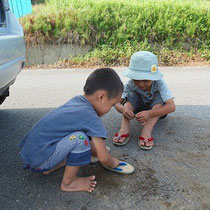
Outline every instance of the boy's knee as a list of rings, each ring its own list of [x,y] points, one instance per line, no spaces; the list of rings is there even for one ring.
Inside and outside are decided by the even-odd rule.
[[[127,104],[128,102],[130,103],[129,106],[132,107],[132,111],[135,113],[136,113],[145,109],[146,108],[142,97],[141,94],[138,93],[134,91],[131,91],[128,96],[127,99]]]
[[[74,147],[68,155],[67,158],[67,165],[70,166],[78,166],[85,165],[90,163],[91,150],[90,143],[90,139],[85,133],[81,131],[77,131],[77,132],[72,133],[69,139],[73,139],[71,140],[75,141]]]
[[[132,103],[129,101],[128,101],[123,105],[126,107],[132,110],[133,112],[134,109]]]
[[[81,131],[76,131],[72,133],[71,134],[69,137],[70,141],[72,139],[84,140],[87,139],[89,141],[90,140],[88,136],[87,136],[85,132]]]
[[[77,144],[76,148],[74,149],[78,148],[82,149],[82,148],[86,150],[85,148],[90,147],[89,141],[90,143],[90,138],[86,135],[87,134],[81,131],[78,131],[73,133],[72,134],[70,137],[70,139],[72,135],[74,139],[75,138],[76,138]]]
[[[84,152],[88,150],[91,150],[90,141],[90,137],[86,135],[86,133],[81,131],[77,131],[72,133],[70,133],[72,134],[67,137],[70,142],[72,142],[73,146],[72,150],[70,152],[76,153],[80,153]]]
[[[130,105],[131,103],[134,108],[134,105],[138,104],[143,102],[142,98],[140,94],[134,91],[132,91],[128,94],[127,98],[127,102],[130,102]]]

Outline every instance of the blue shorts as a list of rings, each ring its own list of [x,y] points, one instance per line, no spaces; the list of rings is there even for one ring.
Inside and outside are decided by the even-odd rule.
[[[31,170],[36,171],[42,172],[47,171],[55,167],[60,163],[65,160],[67,166],[80,166],[89,164],[91,161],[91,152],[90,141],[89,137],[83,132],[80,131],[72,133],[58,141],[56,148],[53,154],[45,161],[37,167]]]
[[[164,103],[159,93],[157,92],[154,96],[153,100],[152,100],[147,103],[144,102],[142,97],[141,94],[137,93],[138,92],[131,91],[128,95],[126,101],[126,102],[129,101],[132,105],[134,110],[134,114],[135,114],[142,111],[147,110],[151,110],[154,105],[159,104],[163,105]],[[165,115],[160,118],[162,119],[164,118],[168,115]]]

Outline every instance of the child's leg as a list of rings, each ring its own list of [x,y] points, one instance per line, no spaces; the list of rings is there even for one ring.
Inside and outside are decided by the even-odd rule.
[[[124,117],[124,114],[122,117],[121,127],[119,131],[119,136],[120,136],[124,134],[129,134],[130,132],[130,120]],[[132,105],[129,101],[125,103],[124,106],[125,107],[126,107],[132,110],[132,111],[134,110]],[[113,141],[117,142],[121,142],[120,143],[124,141],[126,137],[123,137],[119,138],[113,138]]]
[[[65,162],[66,166],[61,186],[61,190],[66,191],[85,191],[92,192],[96,184],[95,176],[83,177],[77,177],[77,173],[79,169],[79,166],[85,165],[90,163],[91,151],[89,140],[89,137],[86,136],[85,133],[79,131],[71,134],[65,137],[58,142],[56,148],[55,152],[42,164],[35,170],[40,171],[46,171],[43,173],[47,174],[61,167]]]
[[[159,119],[161,117],[153,117],[152,119],[151,117],[143,127],[141,135],[143,137],[146,139],[148,139],[152,137],[152,132],[155,125]],[[161,104],[157,104],[153,106],[152,109],[152,110],[160,108],[163,105]],[[154,142],[152,141],[150,142],[146,142],[146,146],[153,146],[154,144]],[[141,140],[140,139],[140,143],[143,147],[144,146],[144,142]]]
[[[91,148],[89,138],[85,133],[81,132],[76,132],[75,135],[76,138],[71,140],[71,141],[75,141],[74,147],[73,148],[66,158],[66,165],[63,178],[61,185],[61,190],[66,191],[86,191],[91,192],[93,191],[96,184],[95,177],[96,176],[82,177],[77,177],[77,173],[79,169],[80,166],[86,165],[90,163],[91,161]]]
[[[68,135],[63,138],[59,141],[57,143],[56,148],[53,154],[44,162],[38,166],[38,167],[34,170],[43,172],[43,174],[48,174],[56,170],[65,165],[67,155],[73,150],[75,143],[76,139],[76,135],[75,134],[79,132],[75,132],[73,133]],[[69,139],[72,137],[74,137],[74,139]]]
[[[78,131],[66,136],[58,142],[56,148],[54,152],[45,162],[41,164],[33,170],[43,172],[44,174],[48,174],[65,165],[67,163],[65,162],[70,162],[74,164],[75,166],[78,162],[81,165],[89,164],[90,160],[91,150],[89,142],[89,137],[86,136],[85,133]],[[84,158],[82,159],[82,161],[80,157]]]
[[[61,190],[64,191],[85,191],[92,192],[94,189],[96,185],[95,176],[83,177],[77,177],[77,173],[79,169],[79,166],[66,166],[63,178],[61,185]]]
[[[131,91],[128,96],[127,98],[127,102],[123,106],[129,108],[132,112],[136,114],[138,112],[145,109],[146,108],[142,98],[140,94],[134,91]],[[120,136],[124,134],[129,134],[130,132],[130,120],[126,118],[123,115],[122,119],[121,126],[119,133],[119,137]],[[118,142],[122,142],[126,139],[122,137],[120,138],[113,138],[113,141]]]
[[[66,161],[64,160],[56,166],[50,170],[43,172],[43,174],[47,174],[45,175],[49,174],[54,171],[64,166],[65,166]]]

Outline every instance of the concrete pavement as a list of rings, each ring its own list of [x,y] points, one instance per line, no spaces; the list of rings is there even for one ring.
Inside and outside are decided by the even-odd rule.
[[[47,176],[23,170],[18,154],[19,150],[17,146],[25,134],[44,114],[61,105],[75,95],[82,93],[82,88],[87,77],[92,71],[91,69],[51,70],[26,70],[21,72],[11,90],[10,96],[0,107],[0,184],[1,188],[0,195],[0,209],[6,210],[11,209],[54,209],[79,209],[83,210],[114,209],[195,209],[210,209],[210,202],[209,198],[210,190],[210,96],[210,67],[167,67],[159,69],[164,73],[167,83],[174,95],[177,109],[164,120],[160,121],[154,129],[155,147],[150,151],[142,151],[137,144],[137,137],[140,132],[137,122],[132,121],[132,137],[129,143],[122,147],[117,147],[112,144],[111,139],[114,133],[119,130],[121,117],[114,109],[102,118],[108,131],[107,145],[111,146],[111,154],[132,164],[136,167],[135,173],[127,176],[115,174],[101,167],[99,163],[80,168],[80,175],[90,175],[95,174],[98,183],[97,187],[93,193],[80,192],[72,193],[62,193],[59,188],[62,177],[63,169],[57,171]],[[115,68],[124,81],[128,80],[120,74],[124,68]]]

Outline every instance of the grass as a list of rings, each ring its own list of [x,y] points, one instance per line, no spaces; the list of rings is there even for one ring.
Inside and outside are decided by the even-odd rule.
[[[159,55],[160,60],[163,65],[169,65],[181,62],[183,57],[188,61],[190,57],[203,61],[209,61],[210,55],[210,29],[210,1],[188,0],[144,0],[83,0],[46,0],[45,3],[34,6],[32,15],[26,17],[21,20],[25,31],[26,41],[28,44],[69,43],[77,43],[81,45],[91,45],[93,50],[84,56],[72,60],[73,63],[92,62],[110,65],[120,65],[127,64],[129,59],[133,52],[140,50],[149,50]]]

